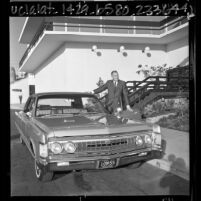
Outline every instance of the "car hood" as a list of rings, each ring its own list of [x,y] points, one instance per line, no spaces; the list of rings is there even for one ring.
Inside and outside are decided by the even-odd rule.
[[[144,122],[137,120],[131,120],[126,118],[120,117],[119,118],[113,115],[107,114],[98,114],[96,115],[82,115],[72,116],[74,115],[63,117],[58,117],[36,118],[36,122],[35,123],[39,126],[44,128],[45,127],[49,129],[54,132],[54,135],[59,136],[83,135],[88,134],[86,135],[93,134],[103,134],[101,133],[107,134],[105,133],[125,132],[129,130],[133,131],[133,127],[135,127],[135,130],[139,130],[144,129],[146,130],[151,128],[144,123]]]

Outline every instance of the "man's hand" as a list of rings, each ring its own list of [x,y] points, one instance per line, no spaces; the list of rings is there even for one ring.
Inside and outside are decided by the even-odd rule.
[[[126,107],[128,111],[134,112],[133,111],[133,109],[129,106],[131,105],[127,105]]]

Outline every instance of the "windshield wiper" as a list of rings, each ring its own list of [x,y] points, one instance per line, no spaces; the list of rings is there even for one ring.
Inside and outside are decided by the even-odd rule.
[[[42,115],[38,115],[38,117],[42,117],[55,116],[63,116],[74,115],[78,115],[81,113],[66,113],[64,114],[48,114]]]
[[[104,114],[102,113],[106,114],[103,112],[97,112],[93,111],[95,112],[83,112],[71,113],[72,114],[77,114],[75,115],[84,114]]]
[[[71,115],[75,116],[86,115],[101,114],[106,114],[103,112],[88,112],[86,113],[80,112],[76,113],[72,113],[58,114],[50,114],[38,115],[38,117],[42,117],[55,116],[66,116]]]

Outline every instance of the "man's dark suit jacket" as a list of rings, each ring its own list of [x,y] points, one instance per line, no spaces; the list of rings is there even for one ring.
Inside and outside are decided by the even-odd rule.
[[[122,97],[125,104],[125,105],[129,105],[128,96],[126,85],[126,83],[124,81],[120,80],[118,80],[118,83],[116,87],[113,80],[108,80],[104,85],[94,90],[95,95],[96,94],[100,93],[105,90],[107,89],[108,90],[108,94],[106,100],[106,105],[107,109],[111,112],[113,112],[115,111],[117,107],[123,107],[122,99]]]

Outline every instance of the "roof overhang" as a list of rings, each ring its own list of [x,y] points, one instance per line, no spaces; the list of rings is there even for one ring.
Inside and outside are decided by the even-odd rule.
[[[188,22],[164,34],[159,35],[135,34],[136,35],[121,34],[96,33],[76,32],[52,31],[45,31],[40,39],[37,43],[32,49],[22,65],[19,70],[30,73],[34,73],[41,64],[57,50],[60,46],[66,42],[83,42],[90,43],[88,42],[99,43],[113,43],[120,44],[118,43],[125,44],[148,44],[165,45],[173,42],[180,39],[188,36]]]
[[[37,32],[39,27],[43,24],[44,20],[44,18],[38,17],[27,17],[23,26],[22,30],[20,34],[19,41],[19,43],[26,44],[30,43],[34,37]]]
[[[93,17],[94,16],[86,17],[84,16],[80,18],[80,17],[59,16],[55,16],[57,17],[27,17],[26,19],[19,38],[19,42],[22,43],[26,44],[30,43],[33,38],[44,22],[51,22],[66,23],[81,24],[102,25],[106,25],[127,26],[134,26],[158,28],[165,25],[165,24],[175,20],[177,19],[177,17],[171,16],[168,17],[164,19],[164,17],[160,16],[161,17],[157,16],[146,17],[146,21],[145,19],[140,21],[140,17],[143,19],[143,16],[139,16],[137,21],[135,20],[128,19],[127,16],[116,17],[110,18],[112,17],[107,16],[107,18],[103,20],[99,16]]]

